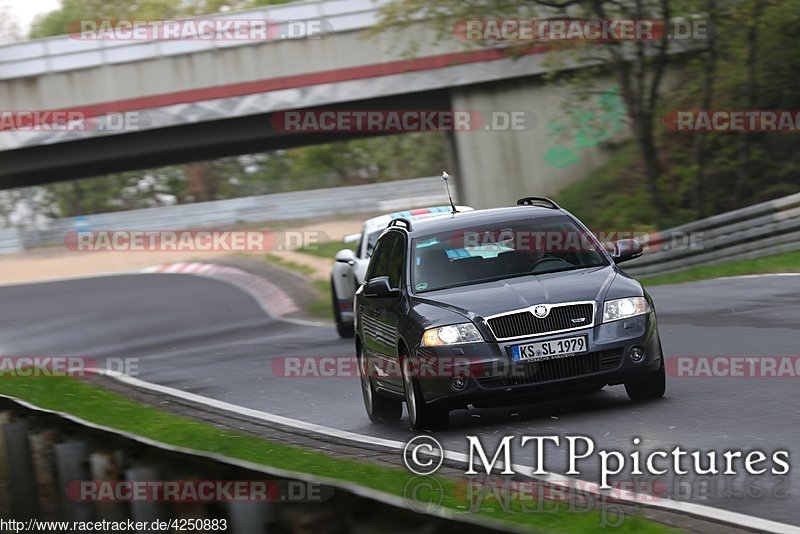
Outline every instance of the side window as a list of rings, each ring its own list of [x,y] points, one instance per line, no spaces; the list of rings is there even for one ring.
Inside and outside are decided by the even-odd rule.
[[[393,245],[391,253],[387,262],[387,275],[389,276],[390,286],[393,288],[399,288],[401,284],[401,280],[403,269],[403,264],[405,248],[404,239],[398,235],[393,241]]]
[[[372,253],[368,269],[368,272],[365,279],[368,280],[380,276],[388,275],[388,268],[387,270],[388,261],[392,251],[394,241],[394,237],[392,235],[388,235],[383,239],[379,240],[375,248]]]
[[[368,271],[367,280],[380,276],[388,276],[391,287],[396,288],[400,287],[403,268],[404,250],[404,241],[398,234],[388,234],[379,241],[373,254],[370,263]]]

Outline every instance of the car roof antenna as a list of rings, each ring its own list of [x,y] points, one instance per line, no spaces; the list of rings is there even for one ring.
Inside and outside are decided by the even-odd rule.
[[[446,171],[442,171],[442,179],[444,180],[446,187],[448,196],[453,214],[458,212],[453,201],[449,188],[449,181],[450,175]]]

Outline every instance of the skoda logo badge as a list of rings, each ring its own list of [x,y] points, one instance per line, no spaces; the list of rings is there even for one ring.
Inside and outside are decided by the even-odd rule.
[[[533,314],[538,318],[544,318],[548,315],[549,311],[547,307],[543,305],[538,305],[533,308]]]

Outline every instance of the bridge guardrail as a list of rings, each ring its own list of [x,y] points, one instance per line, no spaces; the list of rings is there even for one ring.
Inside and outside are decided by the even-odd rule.
[[[148,58],[154,55],[161,56],[180,55],[199,51],[261,44],[247,40],[218,42],[207,39],[185,40],[163,40],[153,39],[122,41],[100,40],[80,40],[64,35],[0,46],[0,80],[35,76],[47,73],[95,67],[107,64],[124,63]],[[311,1],[261,7],[248,10],[197,17],[185,17],[186,21],[196,18],[225,20],[230,19],[304,22],[312,20],[324,20],[326,24],[325,30],[331,33],[351,31],[368,27],[376,23],[378,10],[387,0],[311,0]]]

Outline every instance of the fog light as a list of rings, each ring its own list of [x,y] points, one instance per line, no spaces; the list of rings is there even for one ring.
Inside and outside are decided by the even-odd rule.
[[[645,353],[641,347],[637,346],[634,346],[629,349],[628,354],[629,358],[635,363],[641,363],[645,357]]]
[[[466,387],[467,383],[467,378],[462,374],[460,374],[451,379],[450,384],[451,389],[455,391],[461,391]]]

